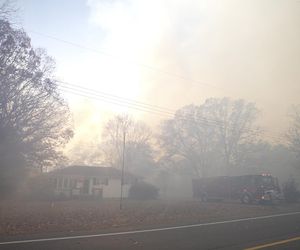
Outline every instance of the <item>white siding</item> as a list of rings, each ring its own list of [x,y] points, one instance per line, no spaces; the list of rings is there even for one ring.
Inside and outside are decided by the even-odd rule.
[[[89,178],[89,189],[88,193],[89,195],[93,195],[93,179],[91,178]]]
[[[68,176],[61,176],[57,177],[56,176],[57,182],[56,186],[55,191],[56,195],[63,194],[67,196],[75,195],[73,196],[80,195],[95,195],[100,194],[104,198],[120,198],[121,184],[121,180],[117,179],[97,178],[97,184],[94,185],[93,181],[93,177],[86,178],[88,177]],[[123,184],[123,196],[124,198],[128,197],[128,193],[130,186],[129,184]],[[83,193],[82,191],[85,180],[88,180],[88,188],[87,193]],[[71,180],[77,180],[76,188],[70,187]],[[63,184],[66,183],[66,186]]]
[[[103,198],[120,198],[121,186],[121,180],[111,179],[108,181],[108,185],[103,186]],[[131,185],[123,185],[123,197],[128,197],[128,193],[130,186]]]

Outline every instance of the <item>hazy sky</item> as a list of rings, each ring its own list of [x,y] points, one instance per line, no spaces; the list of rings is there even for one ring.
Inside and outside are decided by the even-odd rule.
[[[27,0],[19,2],[21,23],[32,38],[33,44],[46,49],[57,61],[57,78],[71,83],[143,102],[175,109],[191,103],[200,104],[208,97],[223,97],[242,98],[256,103],[261,112],[260,120],[271,135],[277,135],[286,129],[288,108],[293,104],[299,104],[300,84],[300,0],[222,0],[218,1],[158,0],[151,1],[133,0],[122,1],[106,0],[75,1],[71,0]],[[99,133],[101,129],[101,122],[105,121],[111,112],[128,112],[151,123],[156,123],[162,117],[137,111],[103,102],[95,101],[72,95],[67,95],[74,113],[77,135],[74,142],[85,141],[93,133]],[[35,32],[65,40],[103,53],[77,47],[39,35]]]

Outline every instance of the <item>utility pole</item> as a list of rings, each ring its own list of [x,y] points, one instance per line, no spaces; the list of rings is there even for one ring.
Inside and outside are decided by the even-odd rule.
[[[123,193],[124,175],[125,159],[125,147],[126,133],[124,129],[123,136],[123,149],[122,162],[122,166],[121,181],[121,186],[120,201],[120,210],[122,210]]]

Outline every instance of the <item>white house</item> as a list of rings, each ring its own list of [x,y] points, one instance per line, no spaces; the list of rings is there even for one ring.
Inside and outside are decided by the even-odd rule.
[[[71,166],[55,170],[49,173],[49,175],[52,180],[54,184],[55,190],[55,195],[63,195],[67,197],[82,196],[98,198],[116,198],[120,197],[121,183],[121,177],[122,171],[115,168],[109,167],[87,166]],[[123,197],[128,197],[128,192],[131,185],[136,183],[140,178],[136,176],[125,171],[123,181]]]

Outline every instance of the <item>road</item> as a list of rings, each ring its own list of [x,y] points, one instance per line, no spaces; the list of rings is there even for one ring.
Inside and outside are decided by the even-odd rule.
[[[0,243],[0,249],[6,250],[37,249],[49,250],[52,249],[74,250],[79,249],[142,249],[163,249],[167,250],[172,249],[249,249],[253,250],[260,249],[300,249],[300,212],[292,213],[243,219],[190,225],[174,227],[122,232],[116,233],[104,233],[93,235],[70,236],[57,238],[47,238],[28,240],[16,239]]]

